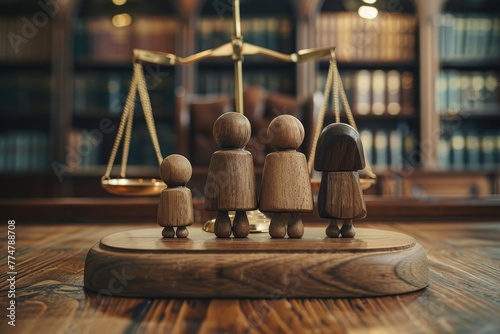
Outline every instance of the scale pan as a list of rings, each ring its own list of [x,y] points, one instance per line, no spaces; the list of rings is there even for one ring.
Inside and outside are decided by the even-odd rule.
[[[366,190],[370,188],[374,185],[376,184],[376,179],[366,178],[360,178],[360,182],[362,190]]]
[[[139,179],[123,178],[118,179],[106,179],[101,181],[102,187],[109,192],[116,195],[129,196],[150,196],[159,195],[164,188],[166,187],[165,183],[160,180],[154,178],[150,179],[137,178]]]

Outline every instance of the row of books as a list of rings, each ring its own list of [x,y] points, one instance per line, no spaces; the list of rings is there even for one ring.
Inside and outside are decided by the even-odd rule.
[[[46,71],[24,70],[26,71],[3,71],[0,75],[0,105],[0,112],[3,114],[11,114],[19,112],[27,112],[31,113],[44,112],[48,112],[50,105],[51,92],[50,85],[50,74]]]
[[[488,112],[490,109],[497,113],[500,111],[500,97],[499,74],[491,71],[476,71],[472,72],[453,70],[442,70],[439,75],[437,83],[437,108],[441,114],[451,114],[463,112],[472,113]]]
[[[442,137],[439,142],[438,149],[438,163],[441,168],[447,170],[494,170],[500,168],[500,131],[493,131],[481,133],[474,131],[463,132],[461,131],[454,131],[451,135]]]
[[[175,48],[176,36],[178,29],[177,21],[173,18],[158,16],[137,16],[130,19],[130,24],[125,26],[115,26],[111,17],[102,17],[89,20],[79,20],[75,22],[74,27],[74,40],[73,40],[75,59],[79,60],[118,61],[124,62],[131,61],[132,57],[132,50],[135,48],[172,53],[175,53]]]
[[[491,14],[478,14],[473,13],[469,14],[445,14],[440,17],[439,40],[440,54],[442,59],[470,58],[497,57],[500,55],[500,16]]]
[[[115,133],[109,134],[100,138],[92,134],[91,129],[87,129],[73,128],[68,135],[68,144],[65,165],[74,169],[103,165],[107,164],[115,136]],[[145,123],[143,122],[135,122],[133,127],[128,158],[128,165],[153,166],[158,166],[158,161],[155,154],[150,136]],[[171,154],[175,152],[175,127],[171,124],[164,122],[156,122],[156,129],[160,146],[163,156]],[[121,164],[121,148],[114,164]],[[114,126],[118,127],[118,120]]]
[[[358,60],[369,61],[407,61],[415,59],[416,53],[416,19],[413,15],[403,14],[381,13],[374,19],[365,19],[359,16],[357,12],[325,12],[320,15],[316,22],[316,45],[321,46],[336,46],[336,55],[339,60],[344,61]]]
[[[74,84],[74,111],[75,115],[86,116],[118,116],[122,113],[130,87],[131,73],[119,71],[115,72],[109,71],[104,72],[94,71],[79,71],[75,73]],[[148,91],[153,109],[154,115],[172,115],[174,108],[174,76],[169,72],[159,70],[153,71],[149,74],[146,66],[145,72]],[[136,111],[140,111],[140,99],[138,95],[136,98]]]
[[[257,71],[245,71],[243,76],[244,84],[247,85],[257,85],[265,88],[269,91],[276,92],[280,92],[286,94],[292,94],[294,90],[294,75],[293,71],[279,70],[263,70],[265,69]],[[232,69],[217,70],[215,69],[201,69],[199,73],[199,94],[227,93],[231,95],[234,94],[234,75]]]
[[[360,137],[362,141],[366,157],[371,164],[378,169],[383,169],[400,170],[404,167],[410,165],[415,166],[418,162],[413,155],[416,147],[416,138],[414,133],[410,131],[408,125],[403,123],[392,129],[376,129],[360,128]]]
[[[415,91],[416,87],[413,73],[409,71],[388,70],[361,70],[357,71],[342,71],[341,78],[351,109],[355,115],[413,115],[416,109],[415,102]],[[321,73],[318,77],[317,86],[317,90],[323,91],[326,84],[326,73]],[[330,92],[329,108],[333,110],[333,94]],[[345,107],[339,102],[340,110],[343,111]]]
[[[289,18],[269,17],[257,17],[253,18],[241,18],[241,28],[244,42],[286,53],[291,53],[294,47],[292,22]],[[230,42],[233,34],[233,25],[232,20],[224,20],[218,17],[201,17],[198,22],[197,32],[198,36],[197,47],[199,51],[210,49],[221,45]]]
[[[52,29],[50,20],[47,16],[47,20],[40,20],[44,17],[32,17],[28,16],[0,16],[0,60],[4,61],[29,62],[49,62],[51,57],[51,37]]]
[[[48,134],[40,131],[13,131],[0,134],[0,172],[16,173],[25,172],[42,171],[48,169],[49,159],[49,143]]]

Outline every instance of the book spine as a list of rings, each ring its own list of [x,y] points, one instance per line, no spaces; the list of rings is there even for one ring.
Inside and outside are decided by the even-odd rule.
[[[391,131],[389,135],[390,157],[390,163],[391,169],[396,170],[401,170],[403,166],[403,141],[401,132],[396,129]]]
[[[400,97],[401,83],[401,79],[400,72],[395,70],[391,70],[387,72],[387,110],[388,114],[393,115],[397,115],[401,113],[401,102]]]
[[[449,170],[450,168],[450,155],[451,151],[450,142],[448,139],[444,138],[440,138],[439,142],[438,143],[438,166],[443,170]]]
[[[452,165],[453,169],[458,170],[463,170],[465,167],[465,139],[463,134],[459,131],[455,131],[452,135],[451,139],[452,159]]]
[[[455,114],[460,112],[461,108],[460,93],[460,76],[458,71],[454,70],[450,70],[447,74],[448,83],[447,86],[448,91],[448,95],[447,102],[448,100],[447,110]]]
[[[368,162],[374,162],[373,149],[373,134],[371,130],[369,129],[362,129],[360,132],[360,138],[362,142],[364,150],[366,160],[368,160]]]
[[[467,168],[471,170],[477,170],[481,168],[480,161],[480,140],[476,132],[471,132],[466,135],[465,139],[466,161]]]
[[[371,105],[371,75],[370,71],[366,70],[361,70],[356,72],[355,77],[355,92],[354,109],[353,111],[359,115],[366,115],[370,113]]]
[[[401,115],[414,115],[416,107],[415,106],[415,85],[414,74],[409,71],[404,71],[401,75]]]
[[[0,134],[0,173],[5,172],[7,169],[7,165],[6,158],[8,153],[7,150],[7,144],[6,135],[4,134]]]
[[[382,130],[377,130],[374,137],[375,160],[375,165],[380,168],[388,168],[388,142],[387,133]]]
[[[371,110],[373,114],[378,115],[382,115],[386,113],[386,73],[381,70],[377,70],[372,72],[372,80],[371,84],[372,90],[372,103]]]
[[[495,137],[494,133],[486,133],[481,139],[482,166],[486,170],[493,170],[496,166],[500,166],[500,159],[497,163],[495,160]]]

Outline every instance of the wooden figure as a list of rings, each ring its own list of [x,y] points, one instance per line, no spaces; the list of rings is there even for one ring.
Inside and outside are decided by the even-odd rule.
[[[318,197],[318,217],[330,219],[330,223],[326,230],[326,236],[331,237],[338,237],[340,233],[344,238],[351,238],[355,236],[355,230],[352,224],[352,220],[366,217],[366,208],[359,179],[358,170],[365,168],[365,162],[363,148],[358,132],[352,126],[342,123],[335,123],[327,126],[322,132],[318,140],[314,164],[315,170],[323,172]],[[343,225],[340,231],[335,220],[343,220]]]
[[[209,211],[218,211],[214,226],[215,235],[220,238],[229,238],[232,232],[235,237],[242,238],[248,235],[250,228],[246,210],[257,210],[257,203],[253,159],[251,153],[243,149],[250,139],[251,131],[250,123],[244,115],[233,112],[222,114],[215,122],[213,129],[214,140],[222,149],[213,153],[210,162],[204,194],[205,198],[205,208]],[[232,228],[228,211],[236,211]]]
[[[292,115],[280,115],[271,122],[267,130],[267,136],[270,143],[278,151],[267,154],[265,161],[259,200],[260,211],[273,213],[269,229],[270,236],[274,238],[283,238],[287,233],[290,238],[301,238],[304,232],[304,227],[299,212],[313,212],[313,202],[310,177],[305,155],[296,151],[303,141],[305,133],[302,123]],[[287,227],[286,219],[281,215],[285,213],[292,213]]]
[[[164,238],[172,238],[176,235],[179,238],[186,238],[189,233],[186,226],[192,225],[194,218],[191,190],[185,186],[192,176],[192,168],[190,162],[182,155],[174,154],[165,158],[162,162],[160,168],[160,173],[162,180],[166,183],[167,187],[161,192],[158,210],[157,220],[159,224],[164,227],[162,234]]]

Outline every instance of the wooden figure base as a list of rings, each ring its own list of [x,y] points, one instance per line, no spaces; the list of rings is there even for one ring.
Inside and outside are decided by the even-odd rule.
[[[116,233],[105,237],[90,249],[86,259],[84,277],[85,288],[94,292],[117,296],[154,298],[167,297],[198,298],[268,298],[299,297],[367,297],[400,294],[422,289],[428,285],[428,268],[425,250],[411,237],[401,233],[379,230],[358,228],[354,239],[326,238],[324,228],[306,228],[302,239],[272,239],[266,234],[251,234],[246,239],[217,239],[213,234],[191,227],[189,237],[185,239],[162,239],[160,229],[145,229]]]

